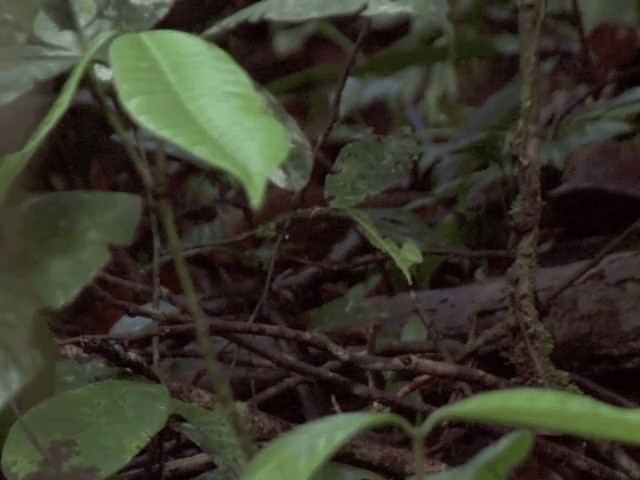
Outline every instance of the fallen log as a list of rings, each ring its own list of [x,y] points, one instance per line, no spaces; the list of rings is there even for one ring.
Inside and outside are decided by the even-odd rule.
[[[599,264],[588,271],[549,302],[541,318],[554,339],[553,358],[565,367],[581,365],[588,359],[592,370],[603,371],[609,365],[619,368],[625,361],[632,368],[640,351],[640,252],[622,252],[605,257]],[[420,307],[441,336],[466,342],[469,337],[482,332],[504,320],[507,310],[509,287],[504,276],[454,288],[417,292],[416,297]],[[408,292],[392,296],[369,297],[364,303],[367,308],[387,312],[389,325],[399,329],[416,310],[416,305]],[[539,269],[536,275],[537,294],[542,303],[572,276],[587,265],[587,260],[566,265]]]

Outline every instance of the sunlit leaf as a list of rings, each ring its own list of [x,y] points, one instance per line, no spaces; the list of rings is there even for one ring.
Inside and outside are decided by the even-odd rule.
[[[110,49],[110,58],[114,75],[114,83],[122,103],[131,116],[142,126],[193,154],[206,165],[225,170],[242,182],[254,207],[260,206],[269,176],[285,161],[290,145],[288,135],[282,125],[266,112],[264,101],[255,89],[250,78],[227,53],[195,36],[175,31],[151,31],[143,33],[123,35],[113,42]]]
[[[608,440],[633,445],[640,445],[640,409],[626,409],[612,406],[585,396],[558,391],[528,388],[516,388],[480,394],[441,408],[428,418],[424,428],[428,430],[439,422],[450,420],[461,420],[474,422],[509,425],[543,429],[567,435]]]

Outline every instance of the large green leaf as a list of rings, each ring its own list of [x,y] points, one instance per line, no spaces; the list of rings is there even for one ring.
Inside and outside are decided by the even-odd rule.
[[[114,83],[122,103],[131,116],[141,125],[163,138],[185,149],[207,165],[225,170],[243,182],[253,207],[258,207],[261,203],[269,176],[286,158],[291,143],[283,126],[267,113],[264,102],[244,70],[223,50],[195,36],[175,31],[151,31],[143,33],[123,35],[114,41],[110,49],[110,58],[114,75]]]
[[[65,83],[58,97],[50,110],[31,136],[23,149],[18,152],[5,156],[0,163],[0,204],[3,202],[10,187],[14,181],[26,166],[33,155],[47,136],[66,112],[75,94],[81,79],[89,63],[99,49],[114,36],[115,32],[106,32],[98,36],[82,57]]]
[[[429,475],[429,480],[508,480],[512,471],[527,459],[532,451],[535,437],[530,431],[518,431],[505,436],[497,442],[483,450],[462,466],[452,468],[440,473]]]
[[[4,244],[0,252],[0,409],[24,387],[44,365],[42,342],[42,325],[34,322],[43,320],[36,317],[37,311],[43,308],[58,309],[69,303],[80,291],[103,267],[109,258],[109,244],[124,245],[130,243],[141,215],[141,203],[138,197],[126,194],[77,192],[58,192],[36,196],[5,212],[2,219]]]
[[[633,445],[640,445],[640,409],[625,409],[609,405],[586,396],[557,391],[528,388],[516,388],[480,394],[442,408],[429,417],[424,426],[425,430],[429,430],[437,423],[450,420],[461,420],[484,423],[492,423],[544,429],[563,434],[608,440]]]
[[[165,424],[168,416],[169,395],[165,386],[120,380],[108,380],[103,382],[64,392],[38,405],[25,414],[22,421],[12,427],[3,450],[2,461],[2,471],[9,480],[30,478],[85,479],[105,478],[121,469],[136,455]],[[33,444],[30,436],[37,438],[44,457]],[[25,433],[22,423],[29,429],[29,436]]]
[[[32,88],[36,83],[53,77],[68,70],[79,62],[87,45],[102,33],[109,30],[128,31],[137,31],[149,28],[166,13],[173,2],[169,0],[149,0],[142,2],[135,0],[49,0],[45,2],[28,1],[5,1],[0,8],[0,18],[14,28],[0,27],[0,105],[8,102]]]
[[[263,20],[286,22],[300,22],[327,17],[352,15],[356,13],[366,16],[392,15],[392,14],[444,16],[445,8],[443,2],[418,0],[280,0],[263,0],[247,7],[222,20],[202,34],[206,36],[214,35],[244,22],[257,22]]]
[[[395,414],[385,413],[348,413],[328,417],[307,423],[271,442],[253,457],[242,477],[243,480],[307,480],[325,463],[329,460],[339,448],[360,432],[369,429],[385,426],[398,426],[410,432],[412,428],[405,420]]]
[[[108,245],[112,243],[122,245],[130,242],[140,217],[141,206],[138,198],[127,194],[98,194],[78,192],[61,192],[37,196],[7,211],[3,219],[4,244],[0,252],[0,409],[33,378],[43,365],[40,325],[36,323],[36,312],[42,308],[56,309],[66,305],[97,273],[109,259]]]
[[[4,246],[0,253],[1,278],[4,282],[19,286],[16,293],[23,296],[36,308],[58,309],[70,302],[80,291],[102,269],[109,259],[109,244],[124,246],[131,242],[141,215],[141,203],[139,197],[121,193],[71,192],[58,192],[35,196],[7,212],[3,220]]]

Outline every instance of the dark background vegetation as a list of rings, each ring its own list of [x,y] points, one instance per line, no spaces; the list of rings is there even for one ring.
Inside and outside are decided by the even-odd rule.
[[[453,370],[442,372],[341,365],[333,370],[347,380],[338,384],[317,373],[326,367],[327,355],[301,342],[261,337],[263,352],[248,352],[240,342],[218,338],[217,347],[236,398],[285,423],[300,424],[335,412],[378,409],[379,401],[353,387],[361,384],[405,403],[394,408],[413,420],[426,413],[415,405],[436,407],[480,391],[512,385],[538,385],[518,356],[518,334],[509,333],[464,354],[466,347],[505,314],[503,277],[512,261],[509,223],[511,206],[517,193],[511,146],[519,104],[519,51],[516,2],[440,1],[444,14],[422,23],[408,17],[366,22],[357,15],[293,25],[265,21],[242,24],[215,38],[256,81],[277,97],[315,147],[312,168],[306,188],[296,194],[271,186],[261,211],[252,212],[239,185],[224,174],[204,170],[170,152],[170,192],[191,273],[207,314],[211,317],[312,331],[348,348],[360,348],[391,361],[418,357],[450,364]],[[571,322],[551,331],[551,359],[574,387],[619,406],[637,406],[640,396],[637,384],[638,273],[599,271],[595,278],[560,288],[574,262],[604,260],[612,265],[637,265],[635,225],[640,213],[640,145],[637,138],[640,107],[640,33],[635,2],[550,1],[541,36],[541,146],[543,206],[538,260],[547,290],[563,301],[541,300],[542,319],[556,321],[578,311]],[[134,357],[118,357],[105,337],[125,315],[136,315],[136,307],[150,301],[154,281],[152,220],[146,214],[131,247],[113,250],[113,259],[102,275],[50,323],[60,342],[83,344],[94,361],[202,388],[210,388],[189,334],[174,332],[161,340],[159,368],[153,371],[149,338],[122,344]],[[28,190],[82,189],[144,193],[138,177],[94,100],[74,103],[23,178]],[[396,152],[406,147],[403,130],[416,146],[405,174],[382,191],[368,195],[358,204],[369,212],[380,232],[400,245],[411,238],[422,251],[424,261],[411,267],[414,283],[410,286],[393,261],[369,243],[351,219],[330,207],[324,190],[341,154],[358,169],[385,177]],[[513,478],[640,478],[640,452],[604,444],[550,436],[539,442],[532,458]],[[462,464],[501,435],[502,429],[450,424],[430,437],[427,450],[433,469]],[[39,86],[37,95],[22,97],[0,110],[0,154],[18,150],[65,76]],[[198,33],[253,1],[179,0],[157,27]],[[365,448],[401,458],[408,445],[393,430],[366,436]],[[396,462],[372,461],[351,450],[340,458],[389,478],[402,478],[405,472]],[[157,278],[170,299],[182,294],[172,263],[162,254]],[[194,454],[193,444],[174,440],[166,460]],[[146,478],[137,465],[124,475],[128,478]],[[288,365],[268,354],[275,351],[293,359]],[[622,252],[629,258],[621,263],[610,255]],[[347,157],[344,148],[354,142],[359,146]],[[348,76],[345,86],[338,80],[346,68]],[[333,104],[338,90],[343,103]]]

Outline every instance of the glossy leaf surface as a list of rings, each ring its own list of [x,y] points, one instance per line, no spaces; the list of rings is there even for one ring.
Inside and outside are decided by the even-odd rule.
[[[442,421],[457,420],[518,426],[544,429],[563,434],[589,438],[595,438],[633,445],[640,445],[640,409],[625,409],[612,406],[585,396],[558,391],[529,388],[516,388],[480,394],[442,408],[435,412],[424,425],[428,429]]]
[[[254,207],[260,206],[269,176],[286,158],[291,144],[283,126],[267,113],[264,101],[254,87],[251,80],[241,67],[223,50],[195,36],[175,31],[150,31],[144,33],[123,35],[113,42],[110,49],[110,58],[114,75],[114,83],[122,103],[131,116],[142,126],[164,139],[177,145],[195,156],[205,165],[225,170],[242,182]]]

